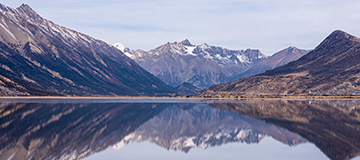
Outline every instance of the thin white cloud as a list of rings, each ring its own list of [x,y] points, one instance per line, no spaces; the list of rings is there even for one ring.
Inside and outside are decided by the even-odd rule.
[[[110,43],[120,42],[133,49],[140,49],[149,50],[169,41],[180,41],[187,38],[194,44],[208,43],[212,45],[221,46],[232,49],[256,48],[268,55],[272,54],[291,45],[307,49],[313,48],[329,34],[334,30],[340,29],[360,37],[360,24],[358,10],[360,6],[360,0],[330,0],[326,1],[320,0],[234,0],[186,0],[180,1],[158,0],[134,0],[130,1],[120,0],[69,0],[55,1],[29,0],[23,3],[28,4],[41,15],[59,24],[85,33]],[[14,7],[19,6],[24,0],[4,0],[0,3]]]

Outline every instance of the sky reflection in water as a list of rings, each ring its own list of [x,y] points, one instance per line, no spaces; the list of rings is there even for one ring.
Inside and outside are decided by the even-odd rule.
[[[312,159],[321,160],[329,159],[320,150],[310,143],[302,144],[294,147],[290,147],[275,140],[269,137],[264,139],[258,144],[232,143],[221,146],[212,147],[207,149],[195,148],[190,151],[191,152],[185,153],[180,151],[168,150],[149,142],[132,143],[120,149],[109,148],[103,152],[96,153],[92,156],[86,158],[83,160],[97,160],[103,158],[110,160],[142,160],[146,159],[166,160],[170,159],[177,160],[185,160],[183,159],[192,160],[204,159],[215,160],[233,160],[237,159],[256,160],[264,159],[289,160],[289,159],[296,160]]]

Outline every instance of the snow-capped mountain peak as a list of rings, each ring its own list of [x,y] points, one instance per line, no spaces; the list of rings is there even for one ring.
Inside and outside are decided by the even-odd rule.
[[[115,43],[114,46],[115,47],[123,52],[124,52],[125,48],[125,46],[123,44],[119,43]]]
[[[134,60],[144,68],[168,84],[173,86],[177,86],[185,82],[201,88],[208,87],[214,84],[222,83],[224,77],[230,77],[238,74],[250,67],[254,63],[266,58],[258,49],[236,50],[231,50],[221,47],[211,46],[206,43],[199,45],[192,45],[189,40],[186,39],[180,42],[167,43],[156,48],[146,52],[141,50],[131,51],[127,54],[125,49],[125,54]],[[119,44],[120,50],[124,48]]]
[[[203,49],[212,48],[206,43],[204,43],[199,46],[202,50]]]
[[[133,59],[132,51],[128,48],[123,45],[124,44],[119,43],[115,43],[113,46],[121,51],[127,56],[128,56],[128,57]]]

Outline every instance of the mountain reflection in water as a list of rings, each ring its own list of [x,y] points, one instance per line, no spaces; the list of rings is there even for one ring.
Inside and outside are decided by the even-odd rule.
[[[287,130],[276,126],[272,124],[266,124],[264,121],[255,119],[247,116],[243,116],[224,110],[216,109],[204,104],[197,104],[184,105],[179,104],[169,107],[159,114],[139,127],[136,131],[126,137],[114,147],[118,148],[132,141],[138,141],[136,142],[147,141],[151,142],[168,149],[180,150],[187,152],[194,147],[200,147],[204,149],[214,146],[220,146],[229,142],[258,143],[265,137],[269,136],[290,146],[296,145],[300,143],[307,142],[307,140],[294,133],[290,132]]]
[[[184,100],[152,101],[138,103],[138,99],[117,102],[99,101],[86,103],[73,101],[69,103],[65,100],[57,102],[47,103],[30,102],[22,101],[18,103],[12,102],[0,103],[0,159],[80,159],[104,150],[110,147],[121,148],[131,142],[149,141],[167,149],[180,150],[188,153],[191,148],[198,147],[204,148],[223,145],[231,142],[252,143],[258,143],[265,137],[271,137],[289,146],[293,146],[310,141],[331,159],[350,159],[360,154],[360,119],[357,101],[318,101],[284,100],[240,100],[232,101],[210,100],[200,100],[196,102]]]
[[[220,109],[228,110],[238,114],[250,116],[254,118],[265,120],[267,123],[271,123],[289,130],[300,135],[316,145],[319,149],[331,159],[336,160],[350,159],[360,155],[360,118],[359,114],[360,110],[360,101],[346,101],[332,100],[326,101],[320,100],[316,101],[312,100],[267,100],[263,101],[253,100],[249,100],[242,103],[214,103],[208,102],[210,106]]]

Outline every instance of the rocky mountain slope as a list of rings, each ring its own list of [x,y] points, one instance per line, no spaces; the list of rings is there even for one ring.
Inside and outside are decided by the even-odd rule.
[[[180,85],[176,87],[177,91],[176,95],[177,94],[178,95],[182,95],[191,96],[195,95],[203,89],[201,89],[189,83],[185,82]]]
[[[297,60],[309,52],[308,50],[300,49],[297,48],[293,46],[291,46],[276,53],[271,56],[264,59],[263,59],[244,72],[236,76],[231,78],[228,82],[234,81],[239,79],[242,78],[248,77],[262,73],[263,73],[267,70],[271,70],[278,67],[288,64],[290,62]]]
[[[187,39],[181,42],[168,43],[150,51],[144,51],[140,50],[132,51],[120,44],[114,44],[118,49],[124,51],[127,55],[138,63],[142,67],[171,86],[178,86],[184,82],[186,82],[201,88],[206,88],[212,85],[222,83],[228,78],[239,74],[246,70],[254,63],[255,63],[267,57],[258,50],[251,49],[243,50],[229,50],[221,47],[209,46],[208,44],[204,44],[196,46],[191,44]]]
[[[151,74],[143,69],[135,62],[129,58],[116,48],[102,41],[93,38],[89,36],[61,26],[43,18],[28,6],[24,4],[17,8],[6,7],[0,3],[0,94],[3,96],[26,95],[86,95],[90,96],[99,95],[167,95],[175,93],[175,89],[167,85]]]
[[[197,95],[202,96],[211,96],[264,95],[293,95],[307,94],[324,95],[339,94],[352,95],[356,95],[360,94],[360,44],[360,39],[344,32],[337,30],[332,33],[319,45],[312,51],[299,59],[288,64],[255,76],[245,78],[232,82],[213,86]]]
[[[156,144],[167,149],[180,150],[185,152],[189,152],[191,148],[198,147],[205,149],[209,147],[218,146],[233,142],[248,143],[246,144],[258,143],[266,137],[271,137],[287,145],[294,146],[300,143],[308,142],[308,141],[297,134],[271,124],[268,124],[263,121],[248,117],[238,115],[229,111],[216,109],[204,104],[200,105],[196,105],[189,108],[189,106],[183,106],[187,109],[183,109],[178,106],[173,106],[168,108],[153,118],[142,125],[135,131],[127,136],[120,142],[113,147],[120,148],[129,143],[135,141],[137,142],[148,141]]]

